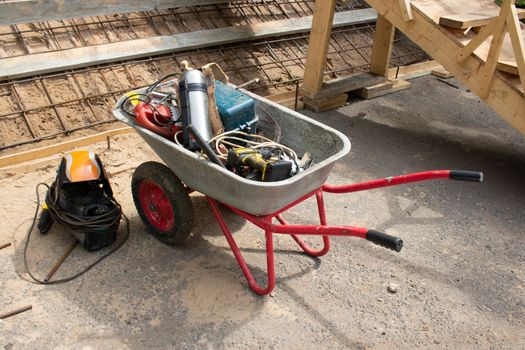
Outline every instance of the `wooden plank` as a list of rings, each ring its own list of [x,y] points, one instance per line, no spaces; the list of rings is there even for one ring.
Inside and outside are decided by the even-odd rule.
[[[519,20],[518,20],[516,7],[512,5],[509,13],[507,19],[507,23],[508,31],[510,36],[514,51],[517,67],[523,90],[525,93],[525,47],[524,38]]]
[[[399,4],[403,17],[406,20],[404,21],[409,21],[413,20],[413,16],[410,0],[399,0]]]
[[[424,16],[438,24],[440,17],[457,14],[465,13],[468,8],[468,12],[479,12],[490,11],[496,14],[502,9],[492,1],[474,0],[470,0],[467,7],[465,2],[460,0],[434,0],[430,1],[420,0],[412,0],[413,7],[422,11]],[[475,50],[474,55],[481,61],[485,61],[489,54],[490,47],[491,43],[490,36],[486,36],[486,40],[479,40],[483,38],[469,30],[465,35],[464,29],[455,29],[451,28],[446,34],[455,38],[456,40],[464,45],[469,45],[472,39],[480,41],[473,46]],[[505,36],[503,40],[503,45],[500,52],[496,69],[513,74],[518,75],[518,70],[515,60],[513,47],[509,36]],[[465,48],[466,55],[458,58],[461,62],[465,57],[470,56],[469,50]],[[521,31],[525,32],[525,25],[521,24]],[[495,25],[496,21],[494,20],[488,25]],[[484,34],[493,32],[488,31]],[[444,30],[446,28],[440,27]],[[460,52],[455,54],[462,54]]]
[[[314,94],[320,91],[323,80],[324,71],[326,64],[327,55],[335,9],[335,0],[316,0],[312,26],[311,29],[307,54],[307,58],[305,66],[305,72],[302,87],[303,91]]]
[[[517,62],[513,61],[499,60],[496,65],[496,70],[504,72],[510,74],[514,75],[519,76],[519,70],[517,64]]]
[[[492,8],[488,10],[468,13],[456,14],[452,14],[440,17],[439,24],[450,28],[461,29],[465,29],[473,27],[478,27],[485,26],[493,22],[498,16],[500,10]],[[525,18],[525,9],[519,9],[517,12],[517,16],[521,19]]]
[[[431,71],[431,74],[438,77],[445,79],[448,79],[453,77],[453,73],[452,75],[450,72],[443,68],[439,68],[441,69],[435,69]]]
[[[72,18],[142,11],[148,11],[180,7],[195,6],[228,3],[232,0],[88,0],[90,1],[82,0],[19,0],[17,1],[0,1],[0,25],[5,25],[67,19]]]
[[[304,108],[303,98],[299,92],[296,98],[296,91],[290,91],[286,92],[267,96],[264,97],[285,107],[289,108],[293,110],[300,110]]]
[[[105,141],[109,137],[133,132],[135,130],[130,127],[125,127],[123,128],[115,129],[84,137],[77,139],[67,141],[57,144],[46,146],[32,150],[22,152],[10,155],[0,157],[0,168],[20,163],[53,155],[59,153],[68,151],[78,147],[84,147],[99,142]]]
[[[347,102],[348,97],[347,94],[341,94],[341,95],[321,100],[317,100],[311,99],[305,96],[304,99],[304,107],[317,113],[318,113],[338,108],[345,105]]]
[[[357,73],[350,76],[334,79],[327,82],[323,83],[321,90],[316,94],[311,94],[304,90],[304,95],[312,99],[325,99],[336,96],[368,86],[378,84],[386,80],[386,78],[372,73]]]
[[[386,76],[390,65],[393,42],[395,31],[395,27],[382,16],[378,15],[376,23],[376,27],[372,49],[372,55],[370,71],[375,74],[382,76]]]
[[[390,68],[388,71],[388,79],[394,80],[395,79],[400,79],[407,80],[431,74],[432,70],[440,69],[444,68],[437,62],[432,60],[433,61],[427,61],[406,66],[402,66],[398,68]]]
[[[95,65],[117,61],[190,50],[207,47],[260,39],[264,38],[305,32],[309,31],[312,24],[312,16],[299,18],[205,30],[192,32],[112,43],[30,55],[25,56],[0,59],[0,80],[12,79]],[[374,9],[363,9],[336,13],[334,17],[334,27],[353,25],[373,22],[377,18]]]
[[[388,80],[380,84],[374,86],[366,87],[355,92],[359,97],[366,99],[370,99],[382,96],[409,88],[411,84],[407,81],[400,79],[394,80]]]

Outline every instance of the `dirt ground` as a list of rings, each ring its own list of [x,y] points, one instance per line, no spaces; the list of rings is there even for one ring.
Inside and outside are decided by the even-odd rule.
[[[406,245],[399,254],[357,239],[335,238],[330,253],[319,260],[302,255],[290,237],[276,238],[276,288],[270,296],[260,297],[251,293],[202,195],[192,194],[196,217],[194,232],[182,247],[165,246],[146,233],[131,200],[130,179],[134,168],[144,161],[158,159],[136,134],[116,137],[108,150],[103,142],[93,146],[109,169],[114,190],[131,222],[131,236],[122,249],[79,279],[60,286],[40,286],[27,282],[22,260],[24,237],[35,207],[34,187],[39,181],[52,182],[59,157],[1,170],[0,242],[13,242],[13,246],[0,251],[0,313],[32,303],[33,309],[0,322],[0,349],[156,349],[228,349],[421,349],[525,349],[525,205],[523,175],[525,171],[525,139],[464,88],[455,89],[429,76],[413,80],[413,88],[369,101],[353,101],[349,106],[323,114],[304,113],[349,135],[353,146],[351,153],[336,165],[328,181],[338,185],[422,170],[454,168],[484,171],[486,180],[481,184],[457,182],[430,182],[345,195],[325,195],[329,223],[361,225],[402,237]],[[44,236],[35,234],[29,248],[29,266],[40,276],[45,275],[71,239],[57,229]],[[226,218],[259,282],[264,279],[263,235],[246,222],[225,211]],[[73,273],[102,253],[86,253],[78,247],[57,274],[57,279]],[[291,222],[312,223],[317,211],[311,200],[288,213]],[[395,295],[386,289],[391,282],[400,285]]]

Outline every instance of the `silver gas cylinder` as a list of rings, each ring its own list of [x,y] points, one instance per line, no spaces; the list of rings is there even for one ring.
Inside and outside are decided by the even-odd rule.
[[[211,124],[208,114],[208,88],[205,76],[201,71],[194,69],[187,69],[182,75],[179,85],[179,89],[181,104],[182,121],[184,128],[191,124],[200,134],[205,141],[210,140],[213,136]],[[191,150],[195,150],[200,148],[193,138],[186,132],[184,134],[184,146]]]

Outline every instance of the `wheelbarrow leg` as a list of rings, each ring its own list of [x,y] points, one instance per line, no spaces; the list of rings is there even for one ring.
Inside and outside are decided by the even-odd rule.
[[[299,236],[295,234],[291,234],[292,237],[303,250],[307,254],[311,256],[318,257],[325,256],[323,255],[327,254],[330,248],[330,240],[328,236],[323,236],[323,248],[319,250],[315,250],[308,246]],[[319,216],[321,225],[327,225],[326,214],[322,192],[318,191],[316,194]],[[283,225],[288,225],[288,223],[280,213],[276,217],[279,222]]]
[[[273,240],[273,231],[265,231],[266,241],[267,269],[267,287],[265,288],[261,287],[255,280],[238,247],[219,209],[215,200],[207,197],[207,199],[223,233],[226,238],[237,261],[251,289],[256,293],[260,295],[267,295],[272,291],[275,285],[274,255]],[[271,224],[271,216],[263,219]]]

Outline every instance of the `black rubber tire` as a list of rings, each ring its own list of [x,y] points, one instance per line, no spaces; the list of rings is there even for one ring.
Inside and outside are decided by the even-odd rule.
[[[176,245],[181,244],[190,233],[193,227],[194,219],[194,215],[193,206],[187,189],[178,177],[166,166],[160,163],[151,161],[141,164],[135,171],[132,178],[132,193],[135,206],[139,215],[150,233],[156,238],[164,243],[171,245]],[[174,223],[173,227],[167,231],[162,231],[151,223],[142,206],[139,197],[139,187],[144,180],[152,182],[159,186],[163,191],[170,203],[173,209]]]

